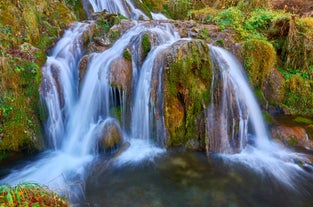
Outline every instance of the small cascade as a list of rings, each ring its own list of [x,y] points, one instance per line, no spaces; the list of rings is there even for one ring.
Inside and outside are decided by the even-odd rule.
[[[152,114],[153,107],[151,107],[151,98],[150,100],[151,92],[151,87],[153,67],[155,63],[155,59],[159,53],[161,51],[179,39],[179,35],[174,32],[172,28],[165,24],[165,28],[156,28],[152,30],[159,30],[158,33],[157,42],[158,46],[153,46],[151,51],[145,60],[140,70],[140,72],[136,86],[134,100],[134,105],[132,109],[132,113],[131,118],[132,118],[131,125],[131,137],[135,138],[144,139],[148,141],[152,138],[152,126],[153,122],[152,118]]]
[[[229,112],[233,115],[234,110],[238,110],[237,114],[239,115],[239,132],[236,134],[240,135],[239,139],[242,142],[247,139],[247,119],[249,116],[249,121],[251,122],[256,139],[255,138],[256,145],[260,147],[264,147],[269,144],[269,138],[263,117],[259,106],[246,78],[243,74],[244,69],[236,58],[229,52],[221,48],[217,47],[211,47],[211,54],[216,63],[220,69],[222,78],[223,85],[221,93],[222,93],[222,104],[218,104],[222,107],[222,112],[228,116]],[[230,99],[227,101],[233,105],[229,108],[225,103],[225,99]],[[228,125],[228,123],[225,119],[225,115],[220,119],[225,120],[221,123]],[[244,146],[245,142],[239,145]],[[235,100],[235,105],[231,103]],[[247,106],[247,111],[243,108]],[[234,90],[232,91],[226,91],[228,90]],[[243,150],[242,146],[240,150]],[[234,123],[230,124],[233,125]]]
[[[51,55],[47,59],[46,63],[42,69],[43,79],[40,88],[40,94],[45,103],[48,110],[48,119],[46,125],[46,132],[49,138],[49,145],[56,149],[59,148],[62,141],[61,139],[64,135],[66,121],[69,119],[71,108],[76,101],[78,96],[78,73],[77,68],[78,62],[82,56],[82,36],[89,25],[88,23],[75,23],[67,30],[65,32],[63,36],[54,48]]]
[[[215,141],[222,137],[216,137],[211,140],[209,134],[208,147],[209,151],[216,146],[211,147],[211,142],[218,142],[220,149],[226,149],[226,152],[229,152],[229,148],[233,144],[232,140],[237,137],[238,146],[238,153],[233,155],[229,154],[219,154],[224,159],[225,163],[231,167],[238,165],[243,167],[247,167],[265,177],[275,178],[290,189],[297,191],[297,181],[302,179],[303,176],[309,176],[309,174],[297,165],[296,162],[304,162],[305,158],[303,155],[290,151],[271,141],[266,128],[260,108],[254,96],[247,80],[243,73],[244,69],[239,62],[236,57],[229,52],[221,48],[211,46],[211,53],[212,57],[220,71],[219,73],[222,79],[222,87],[218,87],[222,89],[222,95],[220,108],[217,108],[213,103],[208,110],[208,129],[212,130],[218,125],[217,120],[222,121],[223,126],[218,128],[217,134],[219,133],[228,138],[222,141]],[[238,110],[235,114],[239,115],[238,126],[234,128],[234,122],[228,122],[233,118],[226,118],[224,113],[234,115],[234,110]],[[233,132],[227,135],[219,130],[225,130],[225,124],[226,128],[232,128]],[[248,122],[251,123],[252,131],[248,131]],[[247,140],[251,140],[251,144],[247,144]],[[216,89],[212,86],[215,91],[221,90]],[[234,131],[236,135],[234,138]],[[214,102],[216,101],[213,97]],[[219,113],[214,113],[216,111]]]
[[[40,89],[41,98],[46,105],[48,112],[48,119],[46,123],[46,130],[52,150],[43,153],[39,159],[22,169],[13,172],[0,182],[14,184],[25,181],[39,182],[55,189],[66,188],[73,181],[80,184],[83,190],[89,168],[105,147],[110,149],[125,144],[126,148],[115,157],[111,154],[105,154],[112,157],[108,166],[117,166],[141,162],[165,152],[157,143],[161,146],[167,134],[164,119],[164,105],[169,102],[163,101],[163,93],[166,89],[162,85],[164,75],[162,71],[168,69],[165,62],[171,60],[158,59],[159,54],[181,39],[171,24],[160,21],[133,21],[134,26],[126,31],[110,48],[98,53],[94,53],[89,56],[86,72],[83,78],[79,81],[78,66],[83,54],[82,48],[83,44],[82,37],[88,30],[90,23],[75,23],[66,31],[53,50],[42,70],[43,77]],[[213,74],[211,85],[211,101],[201,103],[201,137],[206,127],[206,145],[208,154],[213,151],[231,164],[239,162],[261,173],[270,174],[293,188],[292,183],[299,174],[294,175],[290,172],[304,171],[298,166],[289,160],[302,159],[296,154],[288,151],[271,142],[257,102],[244,75],[242,66],[232,54],[221,48],[210,46],[210,52],[213,68],[208,68]],[[96,13],[106,10],[110,13],[119,13],[132,19],[148,18],[144,13],[135,8],[131,0],[88,0]],[[143,36],[149,36],[149,51],[143,49]],[[167,56],[173,59],[185,52],[173,47],[173,53],[181,53]],[[115,133],[116,139],[112,141],[113,145],[104,146],[113,136],[109,129]],[[153,18],[158,20],[167,19],[162,14],[152,14]],[[195,178],[202,177],[189,171],[188,176]],[[177,160],[178,166],[185,170],[184,164]],[[182,108],[182,123],[186,118]],[[129,52],[130,59],[125,57],[125,51]],[[127,79],[128,83],[118,82]],[[190,95],[187,89],[185,96]],[[252,131],[247,128],[252,125]],[[202,45],[207,46],[203,40]],[[206,92],[208,87],[203,87]],[[128,65],[124,66],[125,61]],[[196,85],[200,87],[195,80]],[[183,100],[181,104],[185,105]]]
[[[133,19],[137,19],[141,18],[145,20],[149,19],[142,11],[136,8],[130,0],[105,0],[107,1],[101,0],[89,0],[89,2],[92,6],[94,12],[100,12],[104,10],[108,11],[109,13],[120,14],[126,17]]]
[[[242,84],[247,84],[245,79],[241,79],[239,82],[233,75],[241,72],[240,64],[230,64],[226,58],[221,55],[221,51],[225,51],[220,48],[210,46],[210,52],[213,62],[213,79],[211,87],[211,103],[208,108],[207,123],[207,134],[208,138],[207,145],[207,151],[210,152],[233,153],[242,151],[246,144],[248,124],[248,113],[245,100],[245,94],[241,92]],[[233,70],[237,70],[234,73]]]

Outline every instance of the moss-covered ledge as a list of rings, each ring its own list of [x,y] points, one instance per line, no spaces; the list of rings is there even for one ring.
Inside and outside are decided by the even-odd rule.
[[[203,149],[205,144],[205,109],[208,105],[210,101],[210,91],[212,75],[211,72],[211,62],[209,54],[209,48],[205,41],[201,40],[181,40],[172,45],[159,54],[158,63],[161,58],[164,63],[163,80],[163,89],[164,111],[165,127],[167,131],[167,137],[166,146],[186,146],[195,149]]]
[[[71,23],[77,20],[73,10],[68,7],[75,6],[69,1],[60,1],[46,0],[38,1],[21,0],[17,1],[0,1],[0,8],[0,91],[0,160],[15,152],[30,152],[39,150],[43,148],[43,138],[41,105],[38,90],[41,79],[41,71],[40,69],[45,62],[48,48],[52,47],[63,32]]]

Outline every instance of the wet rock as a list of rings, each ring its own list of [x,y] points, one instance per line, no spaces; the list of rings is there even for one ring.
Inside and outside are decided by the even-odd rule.
[[[114,154],[114,158],[118,157],[119,156],[124,152],[130,147],[130,143],[128,142],[124,142],[126,143],[123,143],[121,147],[118,151],[118,152]]]
[[[301,127],[297,127],[279,126],[275,126],[271,128],[271,133],[273,138],[277,140],[287,146],[298,146],[313,149],[313,143],[312,141],[308,139],[308,136],[305,129]]]
[[[273,103],[281,103],[284,98],[284,93],[285,93],[284,89],[285,83],[285,79],[277,69],[272,69],[274,70],[271,70],[266,81],[264,85],[264,94],[267,100]]]
[[[84,78],[87,70],[89,60],[92,58],[92,55],[86,55],[82,57],[79,63],[78,69],[79,71],[79,79],[80,83]]]
[[[101,145],[105,151],[112,150],[121,145],[122,143],[122,135],[119,127],[116,122],[107,121],[102,130],[102,134],[100,138],[100,141]]]
[[[111,63],[109,73],[109,80],[111,85],[120,88],[127,90],[127,89],[130,90],[131,89],[132,81],[132,62],[123,57],[120,57],[116,59]]]
[[[205,126],[198,127],[198,118],[203,119],[203,111],[208,104],[210,99],[211,66],[210,58],[207,44],[204,41],[198,40],[187,41],[183,40],[175,43],[161,52],[157,57],[154,71],[152,77],[151,98],[155,104],[157,114],[164,114],[164,121],[167,132],[167,146],[175,145],[182,146],[186,146],[187,142],[193,143],[193,146],[197,146],[199,150],[204,148],[205,132]],[[159,96],[159,84],[163,84],[162,90],[164,105],[156,103],[163,98]],[[159,83],[160,79],[160,68],[164,68],[163,73],[163,83]]]

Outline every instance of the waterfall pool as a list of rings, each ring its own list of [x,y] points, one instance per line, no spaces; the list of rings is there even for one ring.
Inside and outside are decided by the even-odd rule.
[[[223,156],[215,154],[211,156],[209,161],[203,153],[197,152],[190,152],[179,150],[171,150],[159,156],[152,161],[144,161],[136,164],[114,165],[114,161],[107,162],[105,158],[100,158],[93,164],[86,182],[86,200],[79,204],[83,206],[109,206],[113,207],[128,206],[134,206],[169,207],[173,206],[188,207],[192,206],[204,207],[215,206],[213,207],[231,206],[246,207],[297,206],[308,207],[313,205],[313,183],[312,174],[299,171],[289,172],[297,179],[293,180],[294,189],[274,177],[271,173],[264,171],[260,174],[256,169],[253,170],[242,163],[234,161],[230,163]]]

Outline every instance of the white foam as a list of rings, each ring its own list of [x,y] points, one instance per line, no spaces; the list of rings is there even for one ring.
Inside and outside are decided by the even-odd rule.
[[[155,146],[142,139],[135,139],[133,138],[129,140],[130,144],[129,148],[114,160],[114,164],[117,166],[121,166],[126,164],[130,164],[134,165],[135,164],[139,164],[140,162],[148,160],[149,161],[153,161],[153,159],[162,154],[166,152],[166,150]]]

